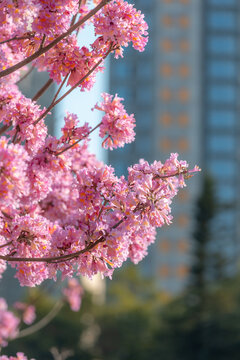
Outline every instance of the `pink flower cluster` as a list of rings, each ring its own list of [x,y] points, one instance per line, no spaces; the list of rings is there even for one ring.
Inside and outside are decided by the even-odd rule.
[[[16,336],[18,332],[19,320],[12,312],[8,311],[8,307],[6,301],[2,298],[0,298],[0,347],[8,345],[7,344],[8,339],[12,339]]]
[[[81,305],[81,301],[83,293],[83,289],[80,284],[78,280],[76,278],[72,278],[68,280],[67,288],[66,286],[63,290],[63,294],[68,302],[72,311],[79,311]]]
[[[29,325],[33,323],[36,317],[35,308],[35,306],[26,304],[26,303],[21,302],[17,302],[14,304],[14,308],[19,311],[21,312],[22,316],[22,320],[25,324]]]
[[[122,56],[123,48],[121,48],[128,46],[128,42],[132,42],[134,49],[140,51],[144,51],[145,46],[148,40],[147,33],[148,25],[144,20],[144,16],[141,12],[136,10],[133,5],[126,2],[122,0],[115,0],[109,2],[103,9],[100,13],[96,14],[93,21],[96,35],[101,35],[105,43],[111,43],[115,45],[117,49],[115,57]]]
[[[109,148],[112,150],[113,148],[122,147],[127,143],[134,141],[135,137],[134,127],[136,126],[134,116],[133,114],[129,115],[127,114],[125,109],[121,102],[124,98],[119,98],[116,94],[113,99],[113,96],[107,93],[103,93],[102,96],[104,100],[100,105],[96,104],[94,108],[105,112],[100,127],[100,131],[99,135],[103,138],[106,136],[105,140],[103,142],[103,147],[107,149]]]
[[[79,0],[39,0],[35,2],[38,10],[37,15],[34,20],[32,24],[32,31],[36,31],[37,33],[42,34],[53,36],[60,34],[68,29],[72,18],[72,15],[77,13],[79,8]]]
[[[61,83],[62,78],[70,74],[68,80],[68,84],[72,86],[74,85],[85,76],[94,65],[99,61],[101,57],[99,56],[98,51],[92,51],[84,46],[80,48],[77,43],[77,39],[76,35],[72,35],[65,39],[64,39],[51,49],[48,53],[41,56],[36,60],[35,64],[38,68],[38,70],[44,71],[44,70],[48,71],[51,78],[58,83]],[[91,89],[95,82],[95,78],[98,71],[102,71],[104,67],[100,67],[96,70],[83,81],[80,86],[81,91],[87,90]]]
[[[26,181],[32,190],[26,195],[22,195],[19,200],[19,206],[11,210],[10,205],[2,211],[2,220],[0,232],[2,236],[2,246],[0,250],[0,259],[9,261],[11,265],[17,269],[17,277],[22,285],[33,286],[41,283],[46,278],[56,278],[57,271],[61,271],[64,277],[72,277],[74,273],[86,275],[90,277],[99,272],[106,276],[111,276],[114,268],[119,267],[129,257],[136,263],[147,254],[147,248],[155,240],[155,227],[160,227],[166,224],[170,224],[172,219],[170,205],[179,188],[185,185],[184,178],[189,176],[186,162],[178,161],[177,154],[172,154],[169,160],[164,163],[156,162],[151,165],[143,161],[129,169],[128,179],[116,177],[112,168],[99,162],[86,153],[85,145],[77,145],[62,154],[62,158],[54,154],[53,142],[49,142],[48,151],[38,155],[28,162],[28,166],[33,167],[37,177],[33,178],[32,174]],[[40,181],[39,175],[42,171],[44,175]],[[31,179],[35,179],[31,185]]]
[[[87,138],[91,130],[91,128],[88,123],[86,123],[82,126],[78,127],[78,120],[77,115],[68,113],[64,119],[65,123],[63,128],[61,129],[63,134],[63,135],[60,140],[64,143],[68,143],[72,140],[79,140]]]
[[[28,360],[26,356],[21,352],[19,352],[15,355],[17,356],[11,356],[9,357],[5,355],[0,356],[0,360]],[[33,360],[35,359],[31,359],[29,360]]]
[[[102,102],[94,108],[104,112],[102,120],[94,128],[87,123],[79,124],[76,115],[67,112],[60,139],[48,135],[44,119],[54,106],[64,82],[71,86],[70,91],[77,86],[83,91],[91,89],[98,71],[102,70],[103,62],[108,54],[115,51],[115,57],[122,56],[123,47],[132,42],[134,48],[142,52],[147,42],[147,25],[141,12],[123,0],[102,1],[96,0],[97,7],[90,11],[86,1],[68,0],[17,0],[5,0],[0,3],[0,126],[0,275],[4,272],[7,262],[16,269],[16,276],[22,286],[35,286],[47,279],[55,279],[60,271],[63,278],[84,275],[91,277],[97,273],[111,277],[115,268],[119,267],[129,258],[136,264],[147,254],[149,245],[155,240],[156,228],[172,222],[171,203],[179,188],[185,185],[185,179],[199,169],[188,170],[188,163],[178,160],[177,154],[172,154],[164,164],[159,161],[149,164],[143,160],[129,168],[127,178],[116,176],[112,167],[103,164],[88,152],[88,135],[99,126],[104,148],[111,149],[124,146],[135,139],[135,120],[133,114],[128,115],[119,97],[104,93]],[[43,109],[34,101],[25,97],[18,88],[18,81],[22,70],[30,62],[41,71],[47,71],[51,79],[61,86],[48,109]],[[91,45],[80,47],[77,41],[77,33],[88,20],[92,21],[96,37]],[[72,279],[65,293],[74,309],[78,309],[81,293],[79,286]],[[34,318],[33,309],[23,309],[26,323]],[[33,98],[38,99],[39,94]]]

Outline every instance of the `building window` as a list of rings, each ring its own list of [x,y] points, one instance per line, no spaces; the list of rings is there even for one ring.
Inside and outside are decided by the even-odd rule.
[[[218,129],[234,129],[237,122],[236,112],[232,110],[221,110],[223,111],[217,110],[210,110],[207,117],[208,119],[209,126]]]
[[[187,227],[189,223],[189,217],[185,214],[180,214],[177,219],[177,224],[178,222],[179,227]]]
[[[126,104],[126,102],[127,102],[131,103],[133,99],[133,93],[131,88],[126,85],[118,85],[118,90],[115,92],[118,92],[119,96],[124,98]]]
[[[159,248],[161,252],[166,253],[170,251],[171,249],[171,244],[169,239],[161,239],[159,243]]]
[[[208,97],[209,101],[217,103],[226,103],[231,104],[235,102],[237,97],[236,88],[235,86],[227,85],[211,85],[208,92]]]
[[[170,89],[169,88],[165,88],[160,91],[160,96],[162,100],[166,102],[170,101],[172,97],[172,93]]]
[[[237,191],[235,187],[230,184],[220,184],[216,187],[217,193],[217,195],[219,199],[222,203],[231,203],[235,201],[236,195],[236,191]]]
[[[152,115],[149,111],[143,110],[141,110],[137,112],[136,115],[135,120],[136,118],[136,124],[137,128],[141,129],[141,131],[145,131],[150,129],[152,125]]]
[[[187,16],[180,16],[178,20],[179,24],[180,27],[184,28],[188,28],[190,24],[190,18]]]
[[[173,43],[172,41],[168,39],[165,39],[161,41],[161,48],[166,52],[171,52],[173,49]]]
[[[210,53],[214,54],[218,54],[218,55],[222,54],[226,54],[233,55],[237,53],[237,49],[236,40],[234,37],[230,36],[226,36],[212,35],[213,36],[209,36],[207,46]]]
[[[139,134],[137,133],[135,144],[135,150],[140,158],[141,157],[147,156],[151,154],[152,145],[152,141],[150,137],[151,136],[146,136],[146,134]]]
[[[231,6],[236,5],[239,0],[208,0],[208,1],[210,5],[219,6]]]
[[[178,148],[180,152],[185,152],[189,150],[189,143],[187,139],[183,138],[181,139],[179,139],[178,144]]]
[[[189,250],[189,240],[185,239],[179,239],[179,240],[177,244],[177,248],[180,253],[187,253]]]
[[[232,79],[238,76],[237,63],[232,61],[226,60],[220,60],[222,61],[216,60],[212,60],[208,62],[208,67],[207,72],[209,76],[214,78],[221,79],[228,79],[228,78]]]
[[[115,77],[120,78],[124,78],[128,77],[132,75],[132,67],[130,63],[125,61],[121,61],[121,60],[113,63],[113,73]]]
[[[188,114],[182,113],[184,114],[179,114],[178,119],[179,126],[184,127],[186,127],[189,123],[189,118]]]
[[[236,14],[235,12],[219,11],[211,11],[213,12],[209,12],[207,16],[207,23],[210,28],[214,30],[232,30],[236,28]]]
[[[172,147],[172,143],[170,139],[166,138],[164,138],[160,140],[160,146],[161,150],[162,150],[166,152],[170,151]]]
[[[147,87],[147,88],[140,86],[137,89],[136,94],[137,102],[142,105],[149,105],[152,101],[152,97],[153,97],[151,88]]]
[[[162,265],[159,270],[159,273],[160,277],[165,278],[170,276],[170,270],[169,266],[165,265]]]
[[[189,101],[190,95],[190,93],[188,89],[182,88],[183,89],[179,89],[177,96],[179,101],[184,103],[188,101]]]
[[[186,277],[188,274],[189,270],[187,266],[188,265],[182,264],[178,266],[176,270],[176,274],[178,278],[186,278]]]
[[[164,125],[165,127],[169,127],[171,125],[172,121],[172,117],[170,113],[163,113],[162,115],[161,113],[160,119],[160,123]]]
[[[166,75],[166,77],[170,77],[172,75],[173,71],[172,66],[169,64],[162,64],[160,68],[161,75],[165,77]]]
[[[211,160],[209,164],[210,171],[217,179],[218,177],[225,178],[234,178],[236,175],[237,171],[236,167],[236,163],[233,159],[225,160],[213,159],[215,160]]]
[[[208,147],[211,152],[216,153],[234,153],[234,152],[236,149],[236,144],[235,133],[233,137],[232,135],[224,134],[218,135],[214,134],[208,137]]]
[[[144,61],[139,61],[137,65],[137,76],[139,80],[146,79],[151,79],[152,73],[152,64],[149,60],[148,62]]]
[[[178,73],[180,77],[188,77],[190,73],[190,67],[188,66],[189,65],[184,64],[180,65],[178,69]]]
[[[138,4],[141,8],[144,7],[142,8],[147,8],[151,7],[151,3],[149,1],[143,0],[138,0]]]
[[[181,52],[189,52],[190,48],[190,44],[188,40],[181,40],[179,43],[179,48]]]
[[[166,15],[162,17],[161,20],[164,26],[167,27],[171,27],[173,24],[173,18],[171,16],[167,15]]]

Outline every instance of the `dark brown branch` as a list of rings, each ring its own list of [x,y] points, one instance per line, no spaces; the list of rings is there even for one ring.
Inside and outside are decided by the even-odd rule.
[[[0,246],[0,248],[3,248],[11,244],[13,242],[11,241],[8,242]]]
[[[34,33],[29,33],[29,34],[18,37],[16,36],[12,38],[5,40],[4,40],[0,42],[0,45],[6,43],[16,40],[20,40],[29,39],[33,38],[35,35]]]
[[[80,26],[83,24],[94,15],[104,6],[109,2],[112,0],[102,0],[101,2],[85,16],[72,26],[64,33],[59,36],[54,40],[46,46],[38,50],[33,54],[16,64],[12,66],[7,69],[0,72],[0,78],[1,78],[10,74],[24,66],[28,64],[39,57],[40,56],[48,51],[62,40],[69,35]]]
[[[90,251],[94,248],[100,243],[105,241],[109,233],[104,234],[106,235],[102,235],[99,239],[94,242],[91,242],[83,249],[71,254],[62,255],[54,257],[42,257],[38,258],[18,257],[13,257],[10,255],[0,255],[0,259],[3,260],[10,262],[38,262],[55,263],[67,261],[71,260],[78,257],[83,254]],[[121,223],[127,219],[127,216],[125,216],[115,224],[111,229],[114,229],[118,227]]]
[[[25,79],[34,69],[33,65],[20,79],[16,82],[17,85]]]
[[[35,95],[32,99],[32,101],[37,101],[44,93],[48,88],[52,85],[53,81],[52,79],[49,79],[43,86]]]
[[[55,95],[51,103],[52,104],[54,103],[58,96],[68,77],[69,74],[67,74],[64,78]]]
[[[0,136],[7,130],[11,127],[12,124],[11,123],[8,125],[3,125],[0,129]]]
[[[100,123],[97,125],[90,131],[80,139],[75,142],[62,150],[60,152],[56,153],[56,156],[58,156],[62,154],[66,151],[70,149],[75,146],[75,145],[81,141],[86,138],[102,124]]]

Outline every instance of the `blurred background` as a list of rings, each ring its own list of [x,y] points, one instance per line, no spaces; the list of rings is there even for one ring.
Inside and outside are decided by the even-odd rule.
[[[124,58],[116,60],[112,56],[107,66],[107,72],[99,78],[90,98],[77,92],[56,110],[55,114],[58,119],[63,119],[65,107],[77,112],[81,121],[98,121],[90,110],[100,98],[100,93],[106,91],[124,98],[127,112],[136,114],[136,142],[108,153],[100,150],[101,144],[93,140],[93,149],[99,157],[115,167],[117,175],[127,175],[127,167],[143,158],[152,163],[155,159],[164,162],[171,152],[178,152],[180,159],[187,160],[191,168],[197,163],[202,169],[201,173],[187,181],[187,187],[181,190],[173,205],[173,224],[158,231],[156,243],[150,248],[148,257],[136,266],[128,265],[114,273],[113,281],[102,282],[96,279],[94,287],[85,281],[85,295],[82,308],[77,315],[64,308],[44,330],[28,338],[14,341],[9,346],[9,353],[17,349],[39,359],[52,359],[49,349],[55,347],[60,353],[64,347],[73,351],[72,355],[63,355],[57,359],[106,360],[158,360],[219,359],[234,360],[240,358],[240,285],[239,261],[240,241],[240,200],[239,183],[240,149],[238,145],[240,134],[239,108],[240,72],[240,29],[239,24],[240,0],[136,0],[131,2],[145,14],[149,29],[149,42],[144,53],[139,53],[129,47],[124,50]],[[50,309],[54,302],[52,296],[40,289],[23,296],[38,298],[39,318]],[[16,285],[6,287],[7,278],[1,284],[2,293],[7,292],[11,300],[16,294]],[[26,86],[30,89],[40,85],[33,75]],[[53,122],[52,132],[56,134],[61,125],[60,120]],[[91,29],[87,29],[82,38],[91,42]],[[46,99],[52,98],[54,91],[53,87]]]

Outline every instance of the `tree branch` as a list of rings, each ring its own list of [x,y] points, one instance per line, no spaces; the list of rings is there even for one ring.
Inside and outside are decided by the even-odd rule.
[[[16,83],[17,85],[25,79],[34,69],[34,68],[32,65],[31,68],[19,79]]]
[[[49,79],[43,86],[35,95],[32,99],[32,101],[37,101],[50,86],[52,85],[53,81],[52,79]]]
[[[20,331],[17,336],[12,339],[13,340],[25,337],[26,336],[28,336],[40,330],[51,322],[54,317],[56,316],[63,306],[63,305],[62,301],[58,301],[53,307],[49,313],[38,322],[31,326],[27,328]]]
[[[11,123],[8,125],[6,124],[1,127],[0,130],[0,136],[7,130],[11,127],[12,124]]]
[[[67,261],[76,258],[84,253],[91,251],[94,248],[100,243],[105,241],[109,233],[105,233],[107,234],[103,235],[97,240],[95,242],[91,242],[83,249],[71,254],[62,255],[54,257],[42,257],[38,258],[18,257],[13,257],[10,255],[0,255],[0,259],[3,260],[10,262],[38,262],[55,263]],[[117,228],[123,221],[127,219],[127,216],[125,216],[120,220],[116,223],[116,224],[112,226],[111,230]]]
[[[68,95],[84,81],[103,61],[109,54],[113,49],[111,47],[106,54],[94,65],[92,69],[90,69],[88,73],[73,86],[64,94],[57,100],[53,102],[52,100],[52,102],[42,115],[34,122],[34,126],[35,125],[49,113],[54,107]]]
[[[57,44],[62,40],[69,35],[80,26],[83,24],[94,15],[104,6],[109,2],[112,0],[102,0],[101,2],[85,16],[81,19],[75,24],[70,27],[67,31],[59,36],[54,40],[46,46],[41,48],[38,50],[33,54],[16,64],[12,66],[7,69],[0,72],[0,78],[1,78],[10,74],[24,66],[28,64],[39,57],[41,55],[45,53]]]
[[[62,150],[60,152],[56,153],[56,156],[62,155],[61,154],[75,146],[75,145],[81,141],[86,138],[102,124],[100,123],[97,125],[90,131],[84,136],[80,139],[75,142]]]

